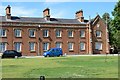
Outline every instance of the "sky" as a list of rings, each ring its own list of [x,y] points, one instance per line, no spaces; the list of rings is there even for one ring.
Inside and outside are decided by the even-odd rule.
[[[89,15],[91,18],[95,18],[95,17],[98,13],[101,16],[106,12],[110,14],[111,18],[112,16],[111,12],[113,11],[116,4],[116,2],[2,2],[2,4],[0,6],[0,15],[4,16],[5,14],[5,7],[6,9],[7,5],[10,5],[11,7],[11,11],[12,9],[11,14],[12,16],[27,17],[43,17],[43,11],[45,8],[49,8],[50,10],[50,14],[53,19],[53,17],[56,18],[62,18],[73,19],[75,18],[75,14],[77,10],[78,11],[82,9],[84,14],[85,19],[89,19]]]

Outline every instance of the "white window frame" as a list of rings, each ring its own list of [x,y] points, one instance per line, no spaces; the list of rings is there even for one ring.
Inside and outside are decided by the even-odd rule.
[[[61,37],[62,31],[60,30],[56,30],[56,37]]]
[[[19,52],[21,52],[22,44],[21,42],[15,42],[14,45],[15,50]],[[19,44],[19,45],[18,46],[18,44]]]
[[[68,37],[73,37],[73,30],[68,30]]]
[[[98,50],[102,50],[102,42],[95,42],[95,49]]]
[[[62,48],[62,43],[60,42],[56,42],[56,48]]]
[[[1,27],[0,32],[0,37],[6,37],[6,34],[7,30],[6,29],[2,29]]]
[[[35,42],[29,42],[29,50],[31,51],[35,51]],[[32,47],[33,47],[33,48],[32,49]]]
[[[85,37],[85,30],[80,30],[80,37]]]
[[[14,29],[14,33],[15,37],[21,37],[21,31],[22,33],[21,29]]]
[[[49,50],[49,43],[48,42],[44,42],[43,45],[43,51],[45,51]]]
[[[74,43],[70,42],[68,44],[68,49],[69,51],[73,51],[74,49]]]
[[[35,37],[35,29],[29,29],[29,37]],[[34,35],[30,35],[33,33],[34,33]]]
[[[5,42],[0,42],[0,52],[4,52],[7,48],[7,43]]]
[[[49,37],[49,30],[45,29],[44,31],[43,29],[43,37]]]
[[[97,37],[101,37],[101,31],[100,30],[96,30],[96,36]],[[98,34],[99,32],[99,35],[97,35]]]
[[[85,42],[80,42],[80,50],[85,50]]]

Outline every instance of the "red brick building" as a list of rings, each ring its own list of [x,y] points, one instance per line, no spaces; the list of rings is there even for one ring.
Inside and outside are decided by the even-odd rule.
[[[6,15],[4,16],[0,16],[2,20],[2,21],[0,24],[2,26],[0,29],[0,52],[2,52],[6,50],[16,50],[23,53],[21,54],[24,55],[33,55],[37,56],[38,55],[42,55],[44,51],[46,51],[51,48],[55,47],[59,47],[63,49],[63,53],[70,54],[102,54],[109,53],[109,46],[108,37],[108,33],[106,25],[100,17],[98,14],[94,19],[95,20],[88,20],[84,19],[83,12],[82,10],[76,12],[76,18],[74,19],[67,19],[51,18],[50,15],[50,9],[48,9],[48,8],[43,11],[43,17],[40,18],[24,17],[11,16],[11,7],[8,5],[6,9]]]

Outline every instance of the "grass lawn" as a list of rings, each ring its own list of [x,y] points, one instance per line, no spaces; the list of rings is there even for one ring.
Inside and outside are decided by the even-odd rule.
[[[76,78],[118,78],[118,57],[116,56],[108,56],[106,62],[105,61],[105,56],[80,56],[78,57],[59,57],[41,58],[27,58],[21,59],[23,58],[17,59],[2,59],[2,77],[5,78],[38,78],[42,75],[43,75],[48,78],[60,78],[58,77],[67,78],[71,78],[69,77]]]

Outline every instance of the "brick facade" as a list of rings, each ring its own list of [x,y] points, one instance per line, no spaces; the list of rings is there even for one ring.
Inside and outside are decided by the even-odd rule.
[[[56,47],[56,45],[58,42],[63,50],[63,53],[70,54],[92,54],[96,53],[101,54],[109,53],[109,46],[106,25],[102,20],[98,14],[95,19],[93,21],[85,20],[84,21],[83,12],[81,10],[77,12],[76,13],[77,18],[75,19],[62,19],[50,18],[50,13],[48,8],[43,11],[43,18],[27,18],[10,16],[11,15],[9,12],[9,19],[7,16],[8,11],[10,11],[10,6],[8,6],[9,8],[6,8],[6,16],[2,16],[2,25],[0,22],[0,24],[2,27],[1,29],[6,31],[6,36],[4,36],[0,37],[2,40],[0,43],[6,43],[6,47],[5,50],[15,50],[16,48],[15,44],[17,43],[22,47],[19,49],[22,53],[22,55],[34,56],[41,55],[42,55],[44,51],[43,49],[46,48],[48,49]],[[102,49],[100,50],[96,50],[96,48],[100,48],[99,44],[98,47],[95,47],[97,43],[95,42],[101,42],[102,44]],[[96,37],[96,32],[97,30],[101,32],[101,37]],[[60,31],[60,35],[58,38],[56,35],[56,31],[58,30]],[[15,34],[15,30],[19,30],[18,33],[20,30],[20,34],[16,33]],[[71,31],[71,37],[68,36],[69,31]],[[83,37],[80,36],[81,31],[86,34],[82,34]],[[35,46],[30,48],[30,44],[32,43],[32,44]],[[30,30],[31,30],[35,31],[30,33]],[[44,33],[45,29],[46,31],[47,34]],[[30,37],[30,35],[35,35],[32,37]],[[42,36],[45,34],[47,37]],[[19,35],[19,37],[14,36],[16,35]],[[47,47],[43,47],[46,45],[47,45]],[[33,49],[31,52],[30,49]],[[68,46],[71,45],[73,46]],[[99,24],[99,28],[98,26]],[[69,49],[70,47],[70,51]],[[78,13],[80,14],[77,14]],[[38,21],[39,20],[41,21]]]

